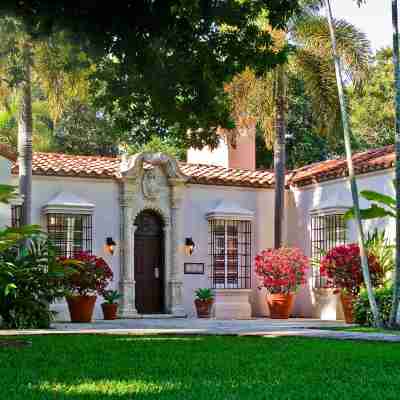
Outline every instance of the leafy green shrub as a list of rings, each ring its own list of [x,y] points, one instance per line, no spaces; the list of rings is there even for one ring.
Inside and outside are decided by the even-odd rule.
[[[63,296],[64,292],[61,282],[60,275],[61,271],[57,263],[54,251],[45,234],[34,234],[16,242],[0,252],[0,313],[5,327],[18,329],[31,328],[48,328],[53,317],[48,305],[55,300]]]
[[[211,301],[214,297],[214,295],[211,289],[207,288],[200,288],[195,291],[196,300],[197,299],[201,301]]]
[[[353,305],[353,312],[355,323],[368,326],[373,326],[373,316],[370,308],[367,291],[364,288]],[[383,321],[385,325],[388,323],[390,316],[392,301],[392,286],[385,286],[387,287],[378,288],[374,290],[376,300],[380,309]]]

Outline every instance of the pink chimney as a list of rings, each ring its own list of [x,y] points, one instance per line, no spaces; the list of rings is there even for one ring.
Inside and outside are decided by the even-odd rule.
[[[254,122],[249,126],[239,128],[237,134],[231,135],[226,131],[222,129],[218,132],[220,136],[219,145],[212,151],[208,146],[200,150],[190,148],[187,153],[187,162],[189,163],[221,166],[227,168],[232,168],[254,170],[256,169],[255,135],[256,130]]]

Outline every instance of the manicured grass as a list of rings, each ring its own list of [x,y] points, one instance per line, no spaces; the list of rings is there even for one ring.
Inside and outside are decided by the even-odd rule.
[[[274,399],[353,399],[398,399],[400,395],[400,345],[396,344],[295,338],[282,338],[194,336],[177,337],[171,336],[136,337],[126,336],[65,335],[61,336],[34,336],[29,338],[33,346],[24,348],[0,348],[0,387],[1,399],[8,400],[65,399],[72,400],[183,399],[187,400]]]
[[[394,335],[400,335],[400,330],[393,330],[377,328],[370,327],[356,326],[351,326],[349,327],[327,327],[317,328],[319,329],[326,330],[330,330],[348,332],[353,332],[372,333],[380,333]]]

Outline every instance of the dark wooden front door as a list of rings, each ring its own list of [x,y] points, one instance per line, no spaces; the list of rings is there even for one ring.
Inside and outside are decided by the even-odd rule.
[[[163,248],[163,235],[162,222],[158,215],[150,211],[144,211],[136,218],[135,225],[137,225],[135,234],[134,247],[135,287],[136,308],[138,312],[143,314],[160,313],[164,311],[163,291],[164,287],[164,271]]]

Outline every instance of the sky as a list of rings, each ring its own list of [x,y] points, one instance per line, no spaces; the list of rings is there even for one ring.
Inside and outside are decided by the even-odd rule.
[[[366,3],[359,8],[352,0],[331,0],[332,9],[335,18],[343,18],[355,25],[366,34],[371,43],[374,50],[378,49],[385,46],[391,46],[392,42],[391,2],[391,0],[366,0]]]

